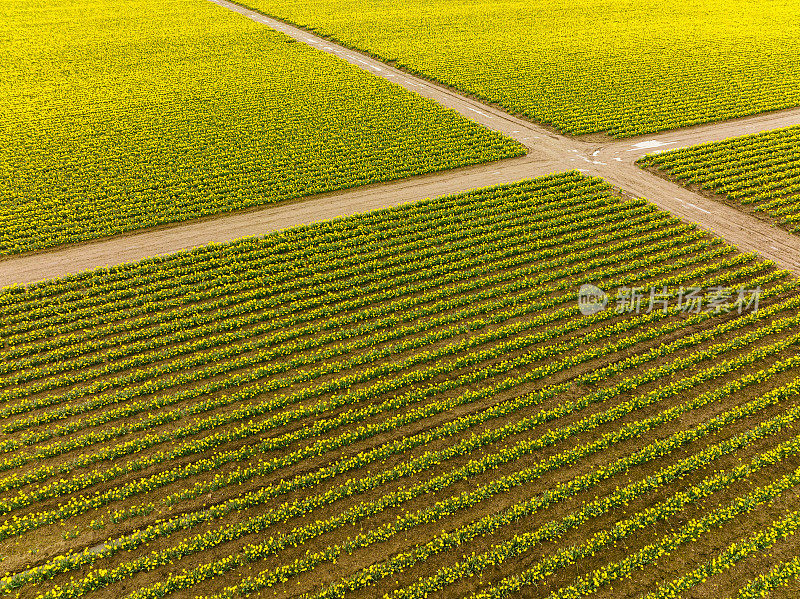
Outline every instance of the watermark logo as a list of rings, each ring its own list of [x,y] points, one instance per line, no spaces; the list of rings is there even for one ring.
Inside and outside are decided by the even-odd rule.
[[[617,314],[630,313],[640,314],[644,312],[649,313],[660,309],[665,315],[671,307],[677,308],[680,312],[689,313],[712,312],[717,314],[737,309],[740,315],[745,311],[758,312],[759,300],[762,291],[760,287],[752,289],[741,288],[729,288],[717,286],[706,289],[699,287],[682,288],[671,290],[665,287],[660,290],[653,288],[638,288],[620,287],[613,296],[615,305],[614,310]],[[578,304],[580,312],[586,316],[591,316],[605,310],[611,301],[611,296],[598,287],[590,284],[585,284],[580,287],[578,294]]]
[[[583,284],[579,290],[578,299],[579,309],[582,314],[586,316],[591,316],[605,310],[609,300],[607,295],[603,290],[596,286],[589,284]]]

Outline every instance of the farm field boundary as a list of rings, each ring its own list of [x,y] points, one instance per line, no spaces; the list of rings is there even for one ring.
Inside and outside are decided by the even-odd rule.
[[[482,125],[505,134],[526,145],[530,153],[523,157],[343,191],[310,196],[304,200],[117,237],[35,254],[0,259],[0,285],[25,284],[95,268],[139,260],[149,256],[169,254],[214,242],[223,242],[245,236],[260,235],[288,227],[487,186],[574,169],[603,178],[628,194],[642,196],[678,217],[717,234],[744,251],[757,252],[782,267],[800,275],[800,238],[738,210],[707,198],[639,169],[634,162],[655,148],[673,149],[800,123],[800,109],[785,110],[621,140],[599,135],[571,138],[509,114],[500,109],[392,67],[365,54],[359,53],[310,33],[225,0],[210,0],[214,3],[355,64],[376,75],[392,81],[455,110]]]
[[[800,418],[800,280],[639,199],[622,199],[604,180],[574,171],[292,229],[276,233],[0,293],[0,343],[5,347],[0,377],[0,593],[45,599],[122,596],[132,599],[193,596],[362,597],[466,597],[473,591],[504,597],[504,589],[546,583],[551,590],[579,585],[639,590],[659,567],[682,587],[700,584],[693,573],[712,555],[755,535],[752,547],[766,548],[794,532],[798,518],[791,503],[800,489],[798,422]],[[586,283],[607,291],[608,306],[588,315],[573,291]],[[768,569],[738,568],[727,579],[741,586]],[[620,559],[633,560],[642,577],[627,577]],[[747,515],[747,530],[731,525],[738,514]],[[574,579],[573,561],[589,579]],[[662,550],[654,564],[650,542]],[[643,290],[639,308],[630,292]]]
[[[646,156],[638,160],[638,165],[654,173],[753,214],[796,234],[800,233],[800,127],[789,127],[759,134],[736,137],[713,143],[707,143]]]

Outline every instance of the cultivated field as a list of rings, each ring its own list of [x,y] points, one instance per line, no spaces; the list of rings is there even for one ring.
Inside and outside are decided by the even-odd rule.
[[[0,384],[0,548],[3,592],[28,598],[87,597],[360,597],[653,596],[743,597],[739,590],[774,566],[794,584],[791,563],[796,547],[800,403],[798,280],[641,200],[621,200],[604,181],[571,172],[316,224],[2,292],[0,299],[3,357]],[[580,314],[575,289],[589,282],[610,293],[607,308],[591,315]],[[640,309],[628,302],[632,288],[643,288]],[[702,288],[703,303],[688,303],[691,288]]]
[[[800,233],[800,126],[782,129],[674,150],[645,156],[638,161],[639,165],[646,168],[658,169],[674,180],[687,185],[693,184],[704,190],[721,195],[734,204],[773,218],[778,223],[794,233]]]
[[[665,2],[661,0],[647,0],[634,3],[617,0],[473,0],[373,0],[353,10],[350,0],[249,0],[243,4],[273,16],[287,20],[416,72],[493,102],[536,121],[550,124],[567,134],[580,134],[605,131],[618,138],[800,105],[800,33],[800,4],[789,0],[750,1],[745,0]]]
[[[0,599],[342,599],[673,599],[800,597],[800,234],[800,3],[784,0],[761,1],[411,0],[247,0],[252,8],[222,0],[93,0],[0,2],[0,286],[0,337]]]
[[[0,65],[0,255],[31,251],[328,191],[524,154],[523,146],[397,86],[207,2],[196,0],[93,0],[23,3],[1,0],[0,31],[6,51]]]

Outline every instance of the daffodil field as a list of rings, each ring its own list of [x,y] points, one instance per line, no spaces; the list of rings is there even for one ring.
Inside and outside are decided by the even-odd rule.
[[[659,169],[674,180],[684,184],[695,184],[706,190],[722,195],[736,203],[773,218],[781,225],[795,233],[800,233],[800,126],[796,126],[658,153],[645,156],[638,161],[639,166]]]
[[[55,598],[266,597],[597,597],[758,596],[762,589],[796,583],[800,485],[800,283],[788,273],[640,200],[621,199],[605,181],[573,171],[367,213],[0,291],[0,597]],[[608,294],[605,309],[585,313],[576,292],[590,283]],[[717,291],[691,307],[677,304],[690,288]]]
[[[0,0],[0,33],[4,48],[0,75],[0,255],[21,253],[293,199],[307,195],[525,154],[524,147],[415,94],[204,0],[93,0],[22,2]]]
[[[371,0],[354,11],[350,0],[247,0],[244,5],[308,29],[353,48],[363,50],[408,70],[443,83],[570,134],[606,132],[615,137],[626,137],[800,105],[800,3],[792,0],[728,0],[720,1],[698,0],[504,0]]]

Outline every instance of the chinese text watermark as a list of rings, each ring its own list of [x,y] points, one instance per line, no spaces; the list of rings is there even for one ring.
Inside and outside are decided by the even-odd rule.
[[[659,288],[619,287],[613,297],[598,287],[590,284],[581,285],[578,295],[578,303],[581,314],[588,316],[601,312],[612,304],[615,312],[619,314],[628,313],[648,313],[659,310],[666,314],[670,308],[676,308],[679,312],[690,313],[710,312],[718,314],[736,309],[739,314],[746,312],[757,312],[762,291],[760,287],[749,289],[742,287],[735,288],[716,286],[706,288],[700,287],[683,287],[671,290],[666,287]]]

